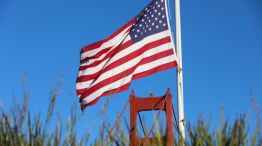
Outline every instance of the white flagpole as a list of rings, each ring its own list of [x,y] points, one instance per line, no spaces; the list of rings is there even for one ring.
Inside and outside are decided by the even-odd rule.
[[[178,99],[177,105],[178,103],[178,108],[179,124],[178,122],[179,131],[180,131],[183,138],[185,138],[185,123],[184,108],[184,104],[183,87],[183,77],[182,60],[182,53],[181,36],[181,30],[180,13],[180,0],[175,0],[175,12],[176,30],[176,44],[177,62],[178,63],[177,70],[177,88],[178,96],[177,101]]]

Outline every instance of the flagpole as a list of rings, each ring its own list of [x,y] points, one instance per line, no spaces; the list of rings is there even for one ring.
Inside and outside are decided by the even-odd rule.
[[[177,101],[178,106],[178,110],[179,122],[178,124],[179,130],[183,138],[185,139],[185,123],[184,108],[184,104],[183,87],[183,77],[182,60],[182,52],[181,35],[181,30],[180,13],[180,0],[175,0],[175,11],[176,29],[176,44],[177,62],[178,63],[177,70],[177,87],[178,99],[177,97],[178,103]]]

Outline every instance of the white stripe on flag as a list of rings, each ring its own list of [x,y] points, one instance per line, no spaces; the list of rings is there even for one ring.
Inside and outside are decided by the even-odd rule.
[[[87,62],[82,63],[80,66],[86,66],[91,64],[95,62],[95,61],[99,61],[103,59],[107,54],[109,51],[108,52],[103,54],[100,56],[98,57],[100,58],[92,59]],[[127,35],[122,44],[126,43],[126,42],[131,40],[131,39],[130,35]],[[119,43],[117,44],[111,48],[110,47],[110,52],[112,50],[119,45]],[[106,62],[107,61],[104,61],[99,64],[102,64]],[[93,56],[88,56],[91,57]]]
[[[123,38],[125,35],[126,33],[127,35],[128,29],[133,25],[131,25],[129,26],[113,38],[108,41],[103,43],[99,48],[95,48],[89,51],[87,51],[81,54],[81,60],[85,59],[87,57],[93,56],[98,53],[98,52],[110,47],[111,47],[119,43],[120,40],[123,40]]]

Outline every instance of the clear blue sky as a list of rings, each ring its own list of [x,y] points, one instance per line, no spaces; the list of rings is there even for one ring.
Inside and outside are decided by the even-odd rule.
[[[40,111],[45,112],[48,104],[50,92],[58,80],[62,80],[62,91],[58,99],[57,107],[63,114],[65,120],[71,104],[79,102],[75,94],[75,80],[77,75],[79,63],[79,52],[82,47],[88,44],[105,38],[131,19],[150,1],[148,0],[81,0],[77,1],[51,0],[36,1],[32,0],[0,0],[0,64],[1,68],[0,75],[0,104],[6,109],[11,106],[13,94],[22,97],[22,78],[27,77],[27,87],[30,92],[30,109],[34,112]],[[189,1],[181,0],[182,41],[184,74],[185,114],[188,121],[195,122],[201,114],[208,119],[212,116],[213,126],[218,126],[220,109],[223,105],[226,118],[234,119],[237,113],[248,112],[251,125],[255,120],[255,116],[249,96],[251,90],[260,107],[262,104],[262,2],[258,0],[221,0],[217,1],[205,0]],[[98,114],[102,104],[109,98],[111,100],[107,114],[110,123],[116,119],[116,113],[122,109],[133,88],[138,96],[146,96],[150,91],[155,95],[163,95],[169,86],[174,96],[174,103],[176,107],[176,69],[172,69],[132,82],[130,90],[104,98],[95,105],[87,108],[85,114],[86,121],[79,123],[88,125]],[[93,129],[94,137],[97,136],[98,129]],[[129,117],[128,110],[124,116]],[[104,120],[100,116],[99,121]]]

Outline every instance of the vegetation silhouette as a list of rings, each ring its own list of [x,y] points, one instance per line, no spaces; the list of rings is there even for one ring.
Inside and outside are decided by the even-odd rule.
[[[15,101],[12,107],[7,112],[0,106],[0,145],[3,146],[67,146],[77,146],[87,145],[98,146],[102,145],[104,138],[109,133],[110,125],[104,121],[100,128],[100,134],[94,141],[90,141],[90,132],[88,131],[80,136],[75,131],[78,118],[78,109],[76,105],[71,107],[71,112],[69,120],[64,124],[59,115],[54,117],[54,109],[56,104],[56,100],[59,95],[60,89],[56,88],[51,92],[49,105],[48,105],[46,117],[42,118],[40,112],[36,114],[32,114],[28,108],[28,100],[29,94],[24,85],[23,96],[23,102],[21,103]],[[210,130],[211,119],[207,122],[199,117],[198,123],[192,124],[188,121],[186,139],[179,139],[179,135],[175,131],[175,145],[180,146],[243,146],[247,145],[254,146],[262,146],[262,139],[260,131],[260,124],[259,109],[253,97],[251,97],[257,117],[256,122],[256,127],[253,134],[250,131],[250,127],[247,121],[247,114],[238,115],[231,126],[227,120],[221,120],[220,125],[217,129]],[[108,141],[104,142],[104,145],[118,145],[122,146],[129,145],[129,132],[129,125],[125,117],[123,120],[123,124],[119,123],[114,133],[110,135]],[[163,127],[156,122],[156,132],[152,134],[156,137],[162,137],[163,135]],[[109,100],[101,107],[101,114],[103,114],[107,107],[109,102]],[[154,144],[147,144],[150,145],[165,145],[161,138]],[[56,117],[56,125],[51,128],[50,123]],[[220,119],[224,119],[223,114]]]

